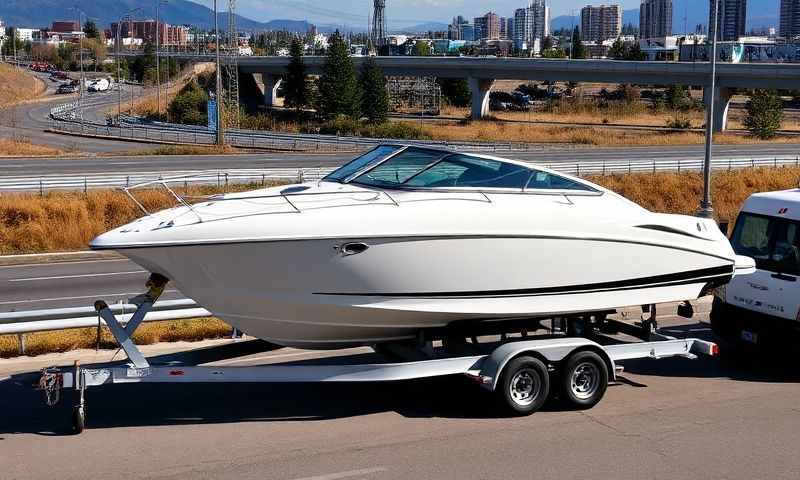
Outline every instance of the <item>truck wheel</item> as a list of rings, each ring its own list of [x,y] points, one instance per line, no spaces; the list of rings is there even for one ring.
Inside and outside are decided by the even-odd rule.
[[[580,351],[570,356],[565,364],[561,378],[563,398],[571,404],[581,409],[587,409],[593,407],[604,397],[608,384],[608,369],[604,361],[597,353],[590,351]]]
[[[74,408],[72,418],[72,433],[76,435],[82,433],[84,429],[85,425],[85,414],[84,407],[79,406]]]
[[[539,410],[548,398],[550,383],[549,375],[546,365],[536,357],[525,357],[513,358],[503,370],[495,392],[501,407],[507,412],[513,415],[523,416],[531,414]]]

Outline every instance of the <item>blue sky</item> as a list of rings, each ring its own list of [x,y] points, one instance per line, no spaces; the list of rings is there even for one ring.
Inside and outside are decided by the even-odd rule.
[[[276,19],[304,19],[321,24],[366,24],[368,14],[372,11],[373,0],[237,0],[238,13],[253,20],[266,21]],[[528,0],[387,0],[387,18],[391,26],[405,26],[430,21],[447,21],[459,13],[470,19],[491,10],[504,16],[513,14],[514,9],[524,6]],[[587,0],[551,0],[552,16],[569,15],[572,9],[579,9],[592,1]],[[606,3],[621,3],[625,9],[637,8],[641,0],[606,0]],[[209,6],[212,0],[192,0],[198,3]],[[225,0],[219,0],[222,5],[226,4]]]

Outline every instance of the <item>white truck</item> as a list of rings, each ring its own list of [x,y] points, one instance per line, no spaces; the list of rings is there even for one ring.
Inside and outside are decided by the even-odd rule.
[[[778,344],[782,341],[797,337],[800,332],[800,188],[784,191],[754,194],[744,204],[731,235],[731,242],[736,254],[753,258],[756,263],[756,272],[749,275],[737,276],[726,286],[716,289],[711,316],[711,326],[717,336],[737,347],[752,346],[765,347]]]

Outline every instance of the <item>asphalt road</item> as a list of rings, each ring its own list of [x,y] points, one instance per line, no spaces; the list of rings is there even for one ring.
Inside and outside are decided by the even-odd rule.
[[[45,408],[40,395],[27,385],[34,376],[16,376],[0,383],[0,469],[10,479],[159,478],[269,479],[308,480],[361,479],[366,480],[500,478],[573,479],[796,479],[800,470],[797,446],[800,439],[799,376],[795,368],[783,370],[770,364],[704,358],[626,361],[622,384],[610,387],[605,399],[591,411],[571,411],[555,400],[530,418],[494,418],[476,386],[461,378],[363,385],[121,385],[88,390],[87,429],[81,436],[59,436],[69,417],[69,405]],[[49,362],[68,364],[78,354],[65,354],[34,362],[0,361],[0,378],[13,372],[34,371]],[[281,349],[227,365],[241,365],[310,359],[319,354]],[[669,331],[699,336],[709,334],[702,324],[675,326]],[[111,357],[110,351],[94,356],[83,353],[84,361]],[[158,347],[146,347],[153,355]]]
[[[43,97],[32,102],[5,109],[0,111],[0,137],[25,137],[35,144],[52,147],[67,151],[74,151],[98,154],[117,152],[131,152],[144,149],[153,149],[152,144],[84,138],[44,132],[50,126],[49,117],[50,109],[57,105],[71,102],[77,99],[78,95],[55,95],[56,83],[49,80],[47,75],[31,72],[45,82],[47,89]],[[110,91],[104,92],[85,92],[84,117],[87,121],[105,121],[105,112],[118,104],[117,91]],[[123,85],[123,101],[130,96],[132,88],[135,96],[141,95],[141,88],[133,86]]]
[[[134,156],[43,158],[0,159],[0,176],[35,176],[43,173],[54,174],[68,174],[177,171],[193,170],[280,168],[336,167],[357,155],[353,153],[320,154],[298,153],[260,153],[239,155],[175,156]],[[586,161],[596,161],[623,162],[627,160],[702,160],[704,153],[703,146],[658,146],[653,147],[597,148],[553,148],[527,152],[501,153],[497,155],[540,163],[548,163]],[[775,144],[771,145],[723,145],[715,147],[715,158],[762,158],[792,156],[800,155],[800,146],[793,144]]]
[[[120,302],[146,291],[145,284],[149,274],[128,260],[97,260],[33,265],[11,266],[0,266],[0,312],[21,311],[58,308],[91,306],[95,300],[102,299],[109,303]],[[162,299],[184,298],[172,286],[163,294]]]

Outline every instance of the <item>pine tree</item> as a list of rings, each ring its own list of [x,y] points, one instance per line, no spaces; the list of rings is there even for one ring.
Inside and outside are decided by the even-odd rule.
[[[287,67],[287,72],[284,78],[285,106],[296,109],[298,113],[305,107],[311,103],[310,92],[306,71],[307,71],[303,58],[303,45],[299,38],[294,38],[291,43],[290,51],[291,60]]]
[[[545,51],[550,50],[554,48],[554,42],[552,37],[551,36],[547,36],[543,39],[541,47],[541,51]]]
[[[571,47],[570,58],[575,59],[582,59],[586,58],[587,54],[586,50],[582,42],[579,28],[576,26],[573,30]]]
[[[90,20],[84,23],[83,30],[86,38],[95,38],[99,39],[100,35],[99,31],[94,21]]]
[[[755,136],[761,139],[766,139],[773,138],[777,133],[781,126],[784,114],[783,109],[783,101],[775,90],[755,90],[751,95],[749,102],[747,104],[747,115],[744,120],[745,127]]]
[[[384,123],[387,117],[389,108],[389,97],[387,86],[386,79],[382,71],[371,56],[364,63],[362,67],[360,79],[361,94],[361,110],[364,116],[372,123]]]
[[[355,119],[360,118],[360,95],[355,70],[349,54],[349,50],[340,33],[336,31],[330,40],[325,62],[323,66],[323,72],[319,80],[319,113],[325,117],[332,118],[342,114]]]

